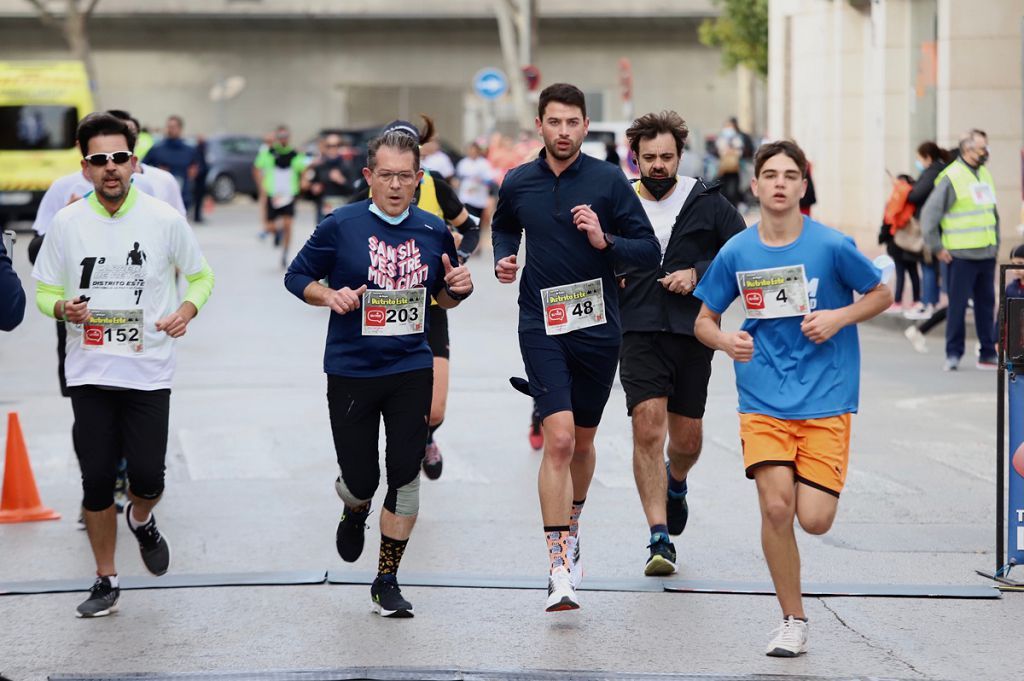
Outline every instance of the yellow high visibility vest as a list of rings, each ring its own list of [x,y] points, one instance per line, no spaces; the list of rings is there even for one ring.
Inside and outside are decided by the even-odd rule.
[[[993,178],[986,167],[979,167],[977,177],[961,159],[957,159],[948,165],[937,177],[935,182],[937,186],[943,177],[948,177],[956,195],[956,200],[940,221],[943,248],[947,250],[963,250],[987,248],[997,244],[997,220],[995,211],[994,186]]]

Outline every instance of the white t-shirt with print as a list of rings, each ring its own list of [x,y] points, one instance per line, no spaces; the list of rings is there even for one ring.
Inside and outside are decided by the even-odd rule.
[[[91,319],[82,325],[67,322],[66,373],[68,386],[95,385],[144,390],[170,389],[175,369],[174,339],[154,327],[157,321],[179,308],[180,303],[175,281],[175,267],[187,276],[201,272],[204,258],[192,231],[183,216],[166,203],[132,187],[136,202],[119,217],[99,216],[89,199],[78,201],[60,210],[50,225],[32,274],[39,282],[64,288],[66,300],[88,295]]]
[[[689,177],[679,176],[675,187],[671,194],[660,201],[649,200],[640,195],[639,199],[652,225],[655,235],[659,241],[663,260],[676,220],[687,198],[696,184],[696,179]]]

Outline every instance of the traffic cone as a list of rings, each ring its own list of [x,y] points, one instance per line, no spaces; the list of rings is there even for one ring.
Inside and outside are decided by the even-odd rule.
[[[34,478],[17,413],[11,411],[8,415],[8,424],[6,450],[6,460],[2,493],[0,504],[0,523],[12,523],[59,519],[61,515],[42,505]]]

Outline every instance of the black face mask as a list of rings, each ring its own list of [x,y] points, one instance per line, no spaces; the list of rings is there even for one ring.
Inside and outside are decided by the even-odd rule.
[[[655,199],[659,201],[676,185],[677,181],[676,176],[664,178],[655,178],[644,176],[640,180],[643,186]]]
[[[986,163],[989,158],[989,154],[987,152],[983,152],[978,154],[977,164],[979,167],[986,164]]]

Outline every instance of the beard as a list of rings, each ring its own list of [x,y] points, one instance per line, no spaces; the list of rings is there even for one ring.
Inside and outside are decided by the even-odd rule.
[[[108,190],[105,186],[101,184],[100,188],[97,189],[97,193],[105,199],[109,201],[117,201],[123,198],[127,192],[127,182],[119,182],[119,187],[115,190]]]
[[[545,147],[546,151],[549,156],[558,160],[566,160],[571,158],[581,149],[582,141],[577,143],[572,140],[568,140],[569,144],[568,150],[564,151],[560,151],[557,146],[558,140],[556,139],[549,144],[545,139]]]

